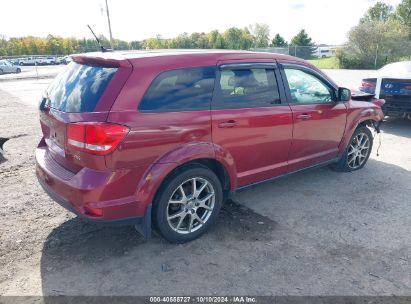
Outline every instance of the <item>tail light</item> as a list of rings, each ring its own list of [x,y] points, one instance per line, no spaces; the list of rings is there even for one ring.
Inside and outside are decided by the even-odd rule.
[[[406,86],[405,87],[406,90],[411,90],[411,85],[408,85]]]
[[[374,88],[376,87],[376,83],[372,82],[364,81],[363,80],[361,86],[364,87],[370,88]]]
[[[93,154],[104,155],[109,153],[116,149],[119,143],[122,141],[129,131],[128,127],[120,125],[107,123],[74,123],[68,125],[67,132],[67,145]]]

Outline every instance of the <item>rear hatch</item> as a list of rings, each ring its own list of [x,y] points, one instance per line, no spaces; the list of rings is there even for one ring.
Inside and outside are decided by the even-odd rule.
[[[386,100],[386,105],[385,103],[384,109],[389,112],[391,111],[400,112],[407,112],[411,111],[411,79],[401,79],[383,78],[381,82],[380,97]]]
[[[107,145],[86,145],[85,132],[89,133],[88,138],[93,137],[92,141],[107,140],[106,130],[110,132],[124,132],[125,128],[108,125],[104,123],[113,104],[121,89],[132,71],[132,66],[128,61],[115,58],[89,56],[74,56],[74,61],[68,65],[64,71],[56,77],[43,96],[40,106],[40,121],[44,139],[51,157],[62,166],[73,172],[78,172],[83,166],[95,169],[103,169],[105,165],[104,155],[109,149]]]
[[[381,84],[381,88],[380,95],[391,96],[408,96],[411,98],[411,79],[395,79],[383,78]]]

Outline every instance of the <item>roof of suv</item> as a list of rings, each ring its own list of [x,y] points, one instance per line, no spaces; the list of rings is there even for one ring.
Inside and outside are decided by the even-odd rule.
[[[197,60],[213,60],[236,59],[286,59],[295,61],[304,62],[302,59],[282,54],[234,50],[222,50],[208,49],[204,50],[200,49],[167,49],[165,50],[144,50],[130,51],[100,52],[96,52],[84,54],[73,55],[73,59],[80,58],[84,60],[91,59],[98,59],[109,62],[125,60],[126,59],[132,62],[135,61],[139,61],[145,58],[155,58],[159,59],[160,56],[163,61],[167,57],[173,57],[173,61],[183,60],[188,57],[196,57]]]

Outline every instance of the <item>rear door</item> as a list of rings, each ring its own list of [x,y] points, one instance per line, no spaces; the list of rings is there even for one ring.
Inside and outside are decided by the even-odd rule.
[[[286,93],[291,107],[294,126],[292,143],[289,156],[289,171],[291,172],[318,164],[332,159],[337,157],[341,140],[345,130],[346,120],[346,107],[344,103],[337,102],[337,88],[318,72],[305,66],[294,64],[281,63],[281,71],[286,89]]]
[[[273,177],[285,173],[287,168],[287,158],[291,142],[292,132],[292,116],[290,107],[282,102],[285,98],[283,87],[281,83],[276,63],[264,61],[255,62],[234,60],[219,62],[219,66],[212,104],[212,135],[214,144],[221,148],[235,164],[237,172],[237,178],[239,187]]]
[[[48,150],[54,160],[64,167],[75,172],[85,166],[98,169],[105,166],[105,161],[103,156],[91,156],[80,151],[74,151],[67,146],[66,134],[68,124],[79,122],[104,122],[107,118],[108,113],[116,97],[129,74],[126,68],[122,68],[119,64],[115,65],[99,64],[95,62],[89,64],[73,62],[60,74],[56,77],[45,93],[40,105],[40,120],[44,141],[48,148]]]

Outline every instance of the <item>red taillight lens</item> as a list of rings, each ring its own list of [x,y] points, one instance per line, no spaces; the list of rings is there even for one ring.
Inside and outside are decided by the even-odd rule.
[[[362,81],[362,87],[374,88],[376,87],[376,83],[364,81]]]
[[[408,85],[406,86],[405,87],[406,90],[411,90],[411,85]]]
[[[91,208],[86,206],[85,208],[84,206],[85,212],[85,213],[91,216],[98,217],[104,216],[103,215],[103,209],[99,208]]]
[[[103,123],[74,123],[68,125],[67,132],[67,145],[86,151],[93,154],[103,155],[112,152],[124,138],[129,131],[129,128],[125,126],[115,124]]]

